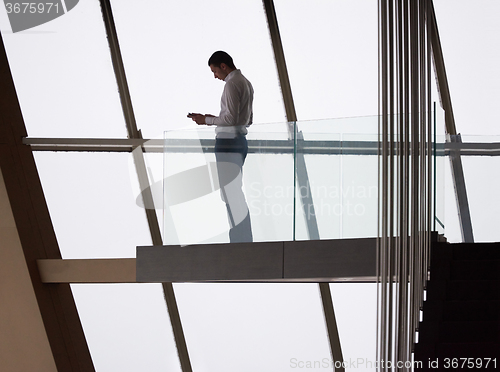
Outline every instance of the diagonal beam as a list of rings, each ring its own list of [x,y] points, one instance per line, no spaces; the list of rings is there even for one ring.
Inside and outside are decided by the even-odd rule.
[[[460,134],[457,134],[449,87],[441,45],[433,2],[430,0],[429,9],[428,24],[432,49],[432,53],[438,88],[441,104],[445,112],[446,141],[450,143],[461,143],[461,139]],[[452,151],[450,154],[450,162],[460,225],[463,242],[474,242],[472,225],[467,194],[464,174],[461,160],[460,151]]]
[[[137,127],[129,90],[119,44],[114,20],[111,7],[109,0],[100,0],[100,3],[108,41],[112,60],[113,67],[119,90],[120,99],[129,138],[140,138]]]
[[[322,303],[325,310],[325,322],[327,323],[328,337],[330,342],[331,348],[332,358],[335,362],[339,361],[341,366],[340,368],[335,367],[335,371],[344,371],[343,362],[343,357],[339,335],[334,310],[332,298],[329,283],[320,283],[319,287],[321,295]],[[331,314],[330,316],[326,316],[327,313]]]
[[[263,0],[277,68],[288,124],[289,137],[294,139],[295,143],[299,141],[303,141],[302,133],[297,131],[296,123],[297,119],[291,87],[286,64],[277,18],[273,0]],[[335,361],[343,362],[342,355],[340,348],[340,344],[332,300],[329,294],[329,288],[327,283],[319,283],[322,300],[324,314],[329,337],[331,353]],[[312,217],[307,219],[307,228],[310,239],[315,240],[320,239],[318,227],[314,211],[314,204],[312,198],[312,193],[308,192],[306,198],[300,192],[302,208],[307,208],[305,215]],[[308,191],[310,186],[308,181],[308,177],[304,154],[299,152],[295,156],[295,163],[296,178],[301,188],[305,186]],[[343,366],[338,371],[344,371]]]
[[[289,122],[295,122],[297,119],[291,87],[289,78],[279,29],[273,0],[263,0],[264,7],[266,12],[267,20],[275,58],[282,95],[284,103],[287,120]]]
[[[142,139],[142,134],[137,128],[129,90],[119,44],[111,7],[109,0],[100,0],[101,7],[109,45],[113,66],[115,73],[128,135],[132,139]],[[179,357],[181,366],[183,372],[191,372],[192,370],[184,334],[176,301],[172,283],[163,283],[162,285]],[[140,186],[144,200],[144,205],[148,205],[148,200],[152,201],[153,199],[150,188],[148,176],[142,148],[137,151],[132,151]],[[153,243],[162,245],[162,240],[161,233],[155,209],[145,209],[147,219]]]
[[[446,133],[452,135],[457,135],[451,98],[442,49],[438,30],[433,1],[430,1],[429,6],[429,12],[427,20],[428,22],[428,30],[431,42],[433,62],[436,76],[437,84],[441,105],[445,112],[445,123]]]
[[[460,150],[451,150],[449,156],[450,158],[451,170],[459,218],[461,231],[462,241],[468,243],[474,242],[473,232],[470,212],[463,168],[461,159]],[[455,135],[446,135],[446,141],[452,144],[461,144],[461,138],[460,134]]]

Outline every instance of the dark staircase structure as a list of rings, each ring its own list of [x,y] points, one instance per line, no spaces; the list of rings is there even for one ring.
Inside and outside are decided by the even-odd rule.
[[[415,361],[422,361],[421,368],[415,369],[421,371],[466,370],[500,370],[500,243],[465,243],[451,244],[443,242],[434,242],[431,249],[430,278],[427,284],[425,301],[423,307],[423,318],[418,327],[418,342],[414,348]]]

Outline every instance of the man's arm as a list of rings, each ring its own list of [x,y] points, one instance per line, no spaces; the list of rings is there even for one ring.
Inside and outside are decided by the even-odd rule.
[[[209,117],[214,117],[214,115],[208,114],[191,113],[187,115],[190,118],[194,121],[199,125],[212,125],[206,123],[206,118]]]
[[[224,91],[221,100],[221,110],[219,116],[207,116],[211,118],[206,121],[208,125],[227,126],[233,126],[237,124],[239,120],[240,95],[237,86],[232,82],[227,82],[224,88]]]

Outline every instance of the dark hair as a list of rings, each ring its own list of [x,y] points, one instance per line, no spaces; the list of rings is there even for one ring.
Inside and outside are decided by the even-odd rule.
[[[234,65],[232,57],[227,53],[223,51],[217,51],[212,54],[208,61],[208,66],[213,65],[216,67],[220,67],[221,63],[222,63],[226,64],[229,68],[234,69],[235,69],[235,65]]]

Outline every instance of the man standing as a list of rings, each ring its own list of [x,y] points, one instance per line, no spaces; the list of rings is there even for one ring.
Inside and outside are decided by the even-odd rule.
[[[242,74],[240,70],[236,68],[230,55],[222,51],[217,51],[210,57],[208,64],[215,78],[225,81],[225,85],[221,100],[221,110],[218,116],[193,113],[187,116],[200,125],[215,125],[216,138],[215,147],[215,152],[221,196],[226,205],[230,226],[229,237],[231,242],[249,242],[253,241],[249,211],[242,189],[242,169],[248,150],[246,135],[248,126],[252,124],[253,114],[252,108],[253,100],[253,88],[251,84]]]

